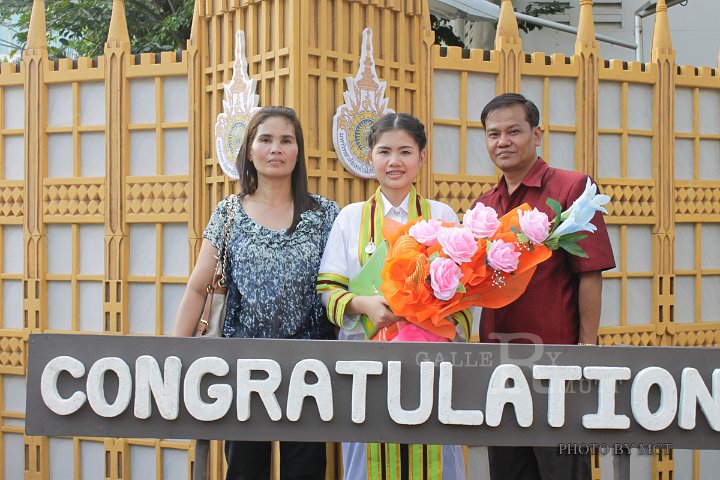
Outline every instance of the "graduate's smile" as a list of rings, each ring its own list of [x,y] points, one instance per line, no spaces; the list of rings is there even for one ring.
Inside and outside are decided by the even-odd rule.
[[[400,178],[405,175],[406,172],[403,170],[387,170],[385,174],[388,178],[395,179],[396,179]]]

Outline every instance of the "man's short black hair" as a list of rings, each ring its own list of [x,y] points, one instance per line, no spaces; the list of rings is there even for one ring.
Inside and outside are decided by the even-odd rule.
[[[481,114],[481,122],[484,128],[485,126],[486,119],[489,114],[494,111],[500,109],[514,106],[515,105],[521,105],[525,113],[526,119],[532,128],[539,126],[539,110],[533,102],[527,99],[522,95],[514,93],[506,93],[497,96],[485,106]]]

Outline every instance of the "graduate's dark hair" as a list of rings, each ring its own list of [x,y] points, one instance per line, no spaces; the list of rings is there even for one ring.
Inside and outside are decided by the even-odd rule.
[[[302,212],[319,208],[318,202],[309,194],[306,163],[305,158],[303,130],[296,113],[292,108],[277,106],[264,106],[254,113],[247,127],[246,134],[236,160],[236,166],[240,176],[240,196],[243,197],[256,191],[258,186],[258,176],[257,171],[253,163],[249,158],[252,144],[257,134],[258,127],[268,119],[274,117],[282,117],[292,124],[298,149],[295,167],[292,173],[291,182],[294,207],[293,221],[285,233],[288,235],[292,234],[300,221]]]
[[[420,150],[423,150],[427,144],[427,138],[424,125],[415,117],[409,114],[403,113],[391,113],[385,115],[376,121],[370,129],[367,136],[369,150],[372,150],[381,135],[389,131],[398,130],[403,130],[409,134],[416,142]]]
[[[496,110],[511,107],[515,105],[521,105],[524,111],[526,119],[532,128],[538,127],[540,117],[538,108],[533,102],[527,99],[522,95],[514,93],[506,93],[495,97],[483,108],[481,115],[481,122],[484,128],[486,125],[486,119],[489,114]]]

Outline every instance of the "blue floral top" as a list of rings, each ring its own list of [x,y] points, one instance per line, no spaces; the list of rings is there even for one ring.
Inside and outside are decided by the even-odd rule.
[[[336,203],[320,196],[312,195],[319,205],[318,210],[309,210],[303,213],[295,231],[289,237],[284,230],[271,230],[254,222],[239,205],[235,216],[228,244],[226,279],[228,289],[223,337],[264,338],[326,339],[334,337],[333,326],[327,319],[325,310],[315,289],[319,266],[330,231],[339,209]],[[203,234],[217,249],[222,245],[224,224],[230,202],[227,197],[217,205]]]

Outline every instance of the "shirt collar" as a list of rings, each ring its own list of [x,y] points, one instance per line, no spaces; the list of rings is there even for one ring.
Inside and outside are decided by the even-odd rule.
[[[383,204],[383,210],[386,217],[390,211],[395,208],[401,211],[405,214],[409,214],[409,207],[408,209],[409,203],[410,193],[408,193],[401,203],[400,206],[396,207],[391,203],[381,191],[381,196]]]
[[[536,161],[533,166],[523,179],[521,183],[529,187],[540,187],[541,185],[542,178],[548,168],[548,166],[541,157],[538,157]]]
[[[536,161],[520,183],[521,184],[527,187],[535,187],[537,188],[542,186],[542,179],[545,173],[549,168],[546,162],[542,158],[538,156]],[[507,193],[507,184],[504,175],[502,175],[499,180],[496,188],[498,188]]]

